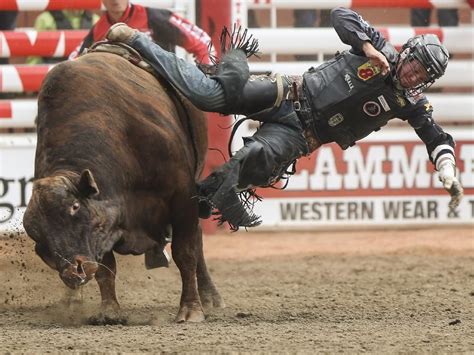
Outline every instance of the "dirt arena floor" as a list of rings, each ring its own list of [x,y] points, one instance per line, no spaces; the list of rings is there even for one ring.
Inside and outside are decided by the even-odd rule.
[[[46,267],[33,252],[33,244],[24,237],[0,238],[0,352],[54,353],[205,352],[316,353],[362,353],[474,353],[474,233],[472,228],[462,227],[453,229],[282,233],[223,233],[205,238],[205,252],[209,268],[227,306],[208,312],[206,321],[199,324],[177,324],[173,322],[180,296],[180,280],[178,270],[174,264],[168,269],[145,270],[142,256],[118,257],[118,298],[129,320],[128,326],[91,326],[86,324],[87,318],[95,312],[100,299],[96,282],[84,286],[78,301],[67,307],[64,301],[64,287],[56,273]]]

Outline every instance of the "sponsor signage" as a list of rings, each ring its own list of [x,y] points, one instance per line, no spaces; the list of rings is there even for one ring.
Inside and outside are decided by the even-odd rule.
[[[459,208],[453,213],[449,211],[448,205],[450,198],[438,180],[438,175],[430,162],[425,146],[411,130],[389,130],[380,132],[359,142],[354,146],[344,151],[334,144],[325,145],[308,157],[300,159],[297,164],[296,174],[290,177],[286,190],[266,189],[259,189],[258,193],[265,199],[255,204],[255,212],[261,215],[263,220],[262,228],[286,227],[291,228],[309,228],[358,225],[371,225],[375,226],[398,225],[464,224],[474,222],[474,134],[468,130],[460,130],[450,131],[457,141],[456,149],[458,172],[458,177],[464,186],[465,196]]]
[[[31,196],[32,184],[34,173],[34,159],[36,143],[36,135],[32,134],[6,134],[0,136],[0,234],[21,232],[23,231],[22,218],[28,202]]]
[[[474,136],[470,129],[448,129],[457,142],[456,148],[458,176],[465,189],[465,197],[455,214],[448,211],[449,196],[441,185],[429,159],[424,145],[412,130],[387,129],[370,136],[344,151],[334,144],[325,145],[308,157],[303,157],[298,161],[296,174],[291,177],[285,190],[259,189],[258,193],[265,198],[255,204],[255,212],[263,217],[263,225],[257,229],[273,229],[277,228],[300,229],[365,225],[371,226],[404,225],[469,224],[474,222]],[[0,134],[0,234],[22,231],[22,219],[24,211],[31,195],[36,139],[35,134]]]

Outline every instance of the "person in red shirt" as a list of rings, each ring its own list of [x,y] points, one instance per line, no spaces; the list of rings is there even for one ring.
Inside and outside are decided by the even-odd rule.
[[[209,53],[210,36],[202,29],[176,14],[166,9],[155,9],[132,4],[127,0],[103,0],[106,11],[92,28],[81,44],[80,49],[71,54],[70,59],[75,57],[96,42],[104,39],[107,32],[112,25],[118,22],[126,23],[130,27],[137,29],[141,32],[149,34],[151,38],[163,48],[169,51],[174,52],[176,46],[182,47],[189,53],[194,55],[196,62],[204,64],[211,64]]]

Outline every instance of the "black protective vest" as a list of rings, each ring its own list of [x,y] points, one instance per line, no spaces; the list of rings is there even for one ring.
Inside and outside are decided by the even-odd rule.
[[[321,143],[336,142],[342,149],[346,149],[350,146],[354,145],[356,141],[365,137],[373,131],[376,131],[397,115],[394,110],[404,105],[402,96],[394,87],[389,77],[382,77],[378,68],[374,68],[370,63],[367,57],[356,55],[346,51],[316,68],[312,68],[303,75],[305,95],[312,110],[315,132]],[[392,55],[396,56],[396,51],[392,48],[387,48]]]

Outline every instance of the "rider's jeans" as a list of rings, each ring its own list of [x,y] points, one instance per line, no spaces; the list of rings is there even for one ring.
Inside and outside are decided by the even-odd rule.
[[[219,82],[205,75],[197,66],[178,57],[173,53],[164,50],[158,45],[150,40],[148,36],[142,33],[138,33],[132,39],[130,45],[137,50],[143,56],[156,72],[167,80],[198,108],[204,111],[217,112],[223,112],[225,105],[225,98],[224,91]]]

